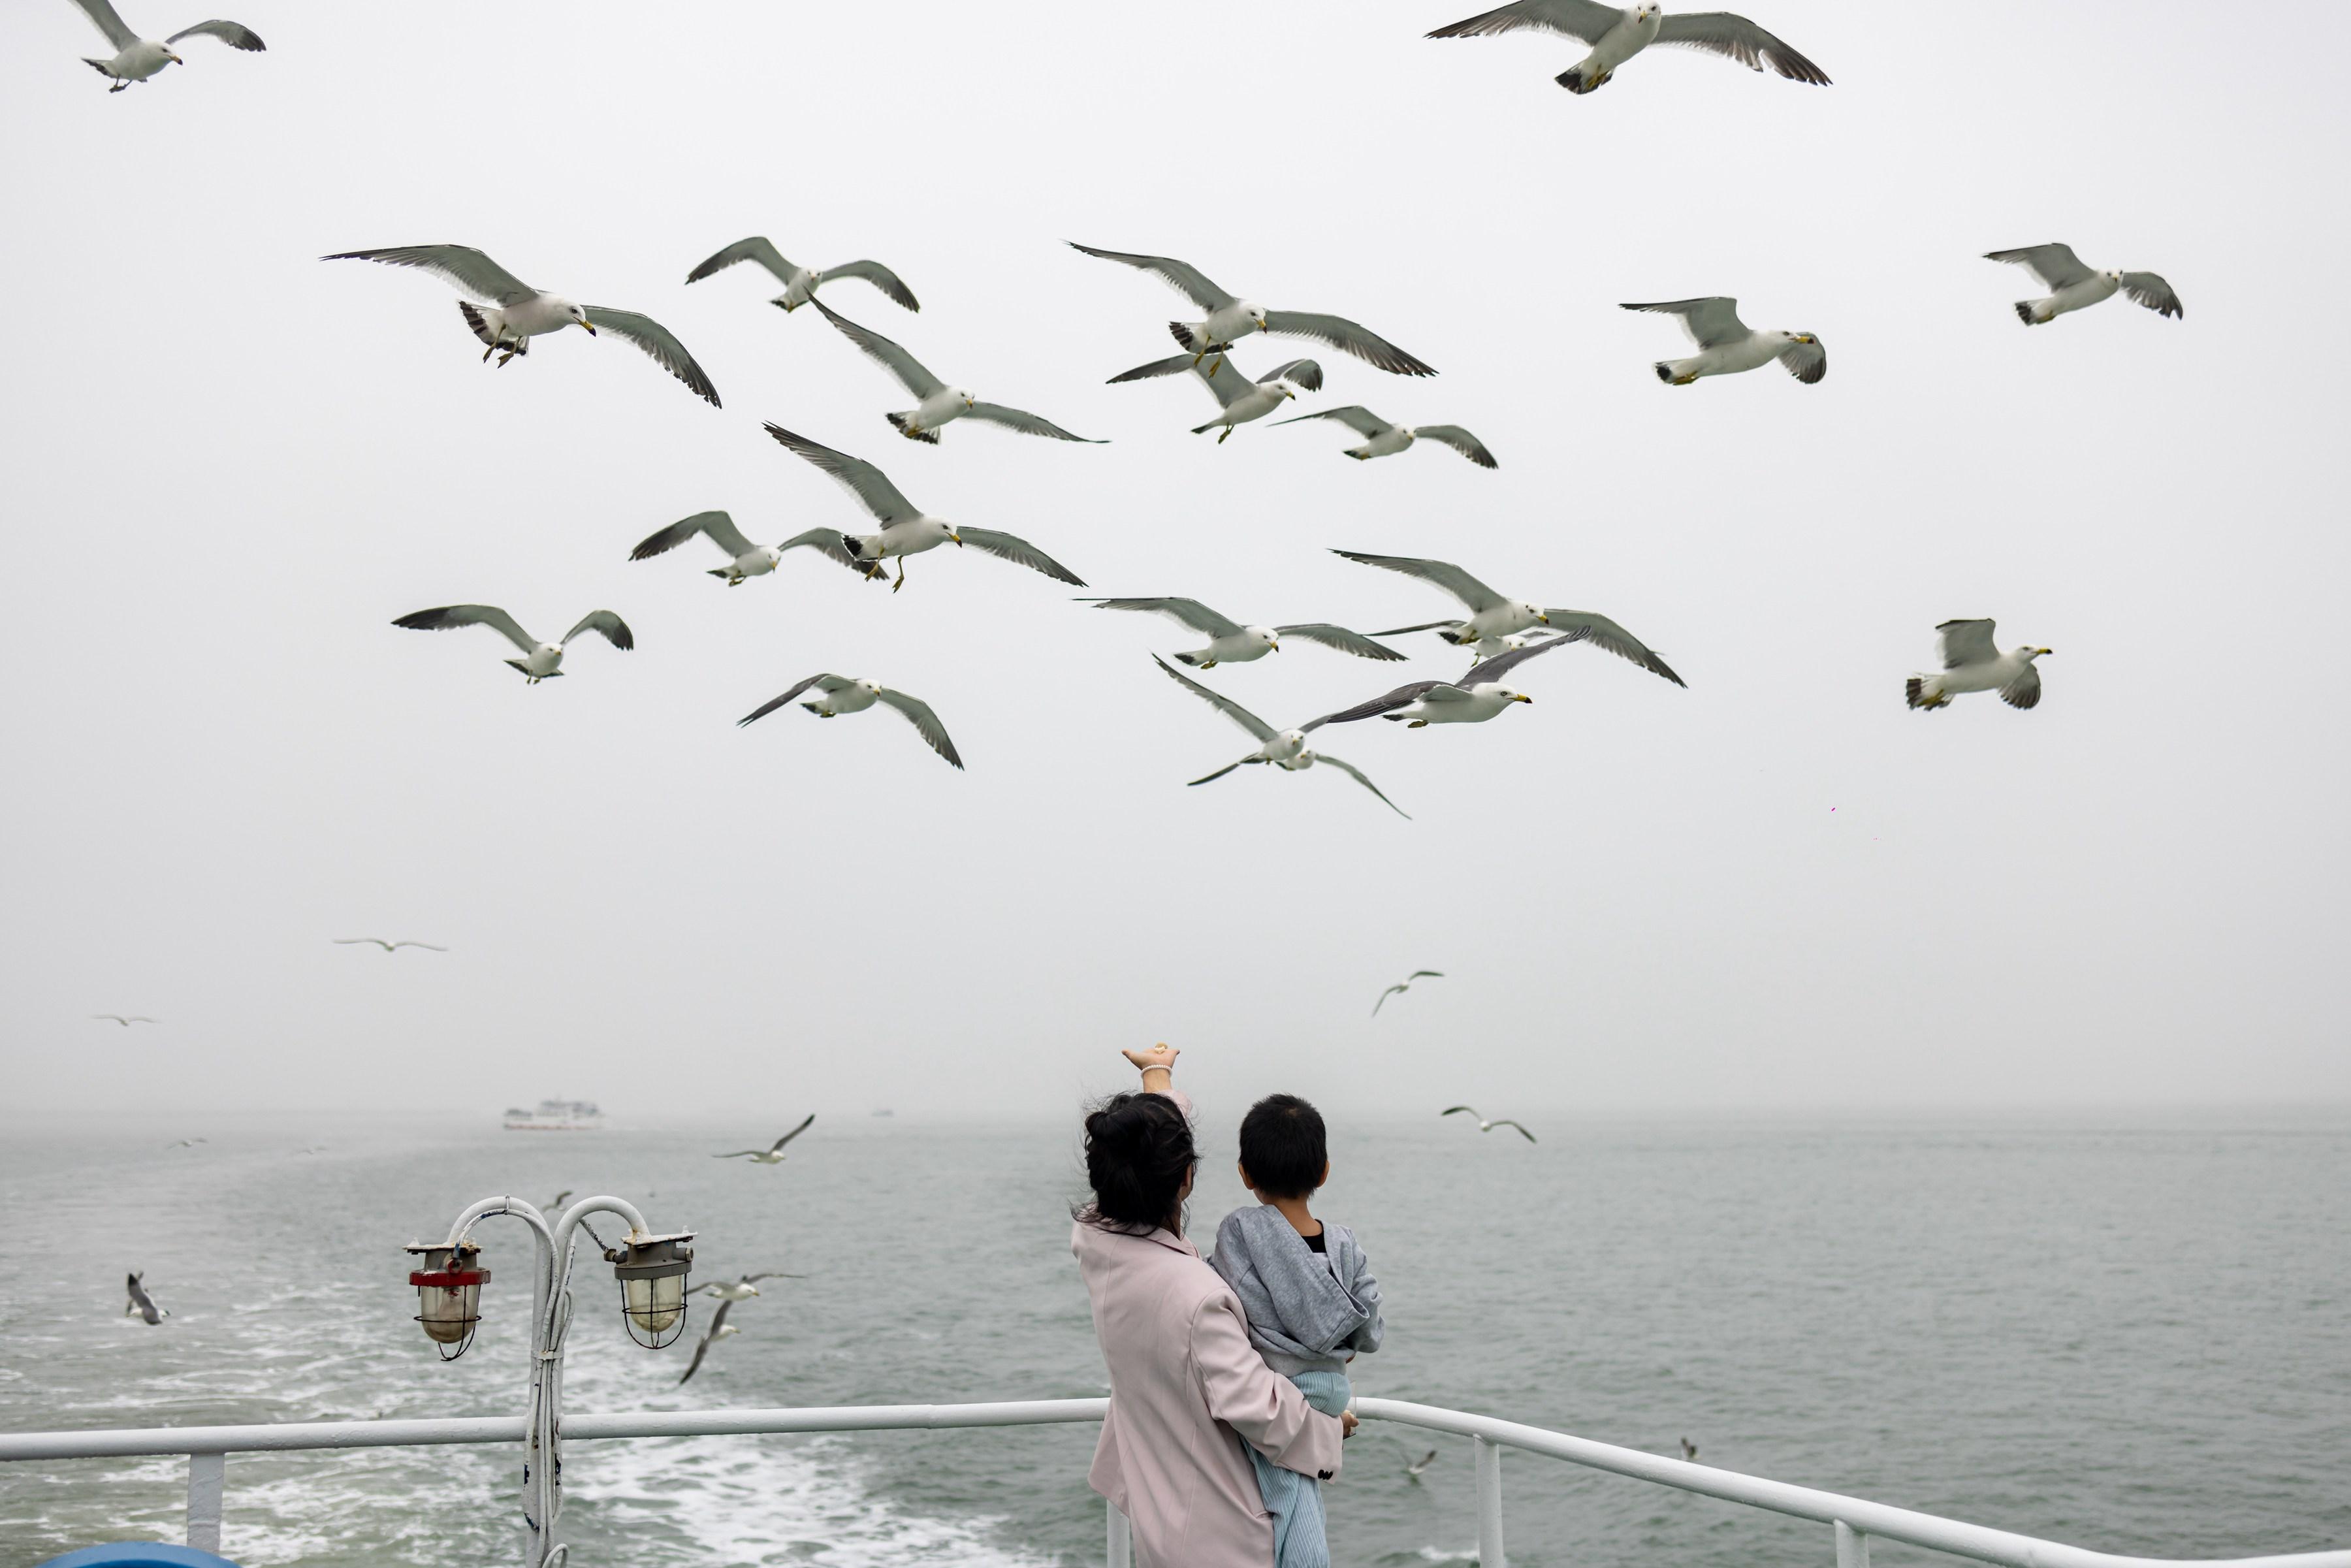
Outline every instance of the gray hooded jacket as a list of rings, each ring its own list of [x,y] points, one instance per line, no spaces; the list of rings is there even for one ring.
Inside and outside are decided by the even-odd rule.
[[[1376,1352],[1383,1336],[1380,1293],[1364,1255],[1347,1228],[1324,1223],[1325,1255],[1318,1255],[1277,1208],[1262,1205],[1234,1211],[1218,1227],[1212,1265],[1238,1296],[1249,1321],[1249,1337],[1271,1369],[1287,1376],[1307,1371],[1345,1372],[1342,1352]]]

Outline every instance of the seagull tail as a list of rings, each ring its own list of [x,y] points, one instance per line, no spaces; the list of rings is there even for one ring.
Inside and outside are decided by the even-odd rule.
[[[465,321],[476,338],[486,345],[496,346],[497,337],[490,331],[479,308],[470,301],[459,300],[458,305]]]
[[[110,69],[108,61],[84,57],[84,63],[89,64],[101,74],[111,77],[112,73]]]
[[[891,412],[884,416],[898,432],[908,438],[935,445],[939,443],[936,432],[909,427],[909,414]]]
[[[1176,662],[1189,667],[1199,667],[1202,662],[1200,656],[1195,653],[1178,652],[1171,655]]]
[[[1912,708],[1932,710],[1949,705],[1950,700],[1948,695],[1938,692],[1928,695],[1925,691],[1925,677],[1914,675],[1906,682],[1906,692],[1907,706]]]
[[[2032,301],[2021,300],[2015,302],[2013,307],[2022,322],[2029,327],[2037,324],[2043,324],[2034,314]]]
[[[1557,84],[1572,93],[1583,95],[1593,90],[1604,81],[1606,78],[1589,78],[1584,67],[1578,66],[1562,72],[1554,78]]]
[[[1205,353],[1210,346],[1200,337],[1189,324],[1178,321],[1171,321],[1168,325],[1172,336],[1183,348],[1195,353]]]
[[[845,533],[841,537],[843,549],[854,559],[862,562],[873,560],[879,558],[879,536],[862,537]],[[872,554],[868,553],[868,546],[872,546]]]
[[[1653,370],[1662,383],[1672,384],[1675,378],[1670,362],[1659,361],[1654,364]]]

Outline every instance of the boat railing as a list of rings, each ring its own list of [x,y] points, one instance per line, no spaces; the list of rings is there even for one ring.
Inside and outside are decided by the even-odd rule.
[[[2011,1568],[2351,1568],[2351,1549],[2221,1559],[2165,1559],[2111,1553],[1637,1450],[1486,1416],[1397,1400],[1364,1396],[1353,1406],[1360,1416],[1468,1438],[1473,1448],[1479,1568],[1504,1568],[1501,1453],[1509,1448],[1831,1527],[1835,1568],[1867,1568],[1872,1537]],[[0,1462],[183,1455],[189,1458],[187,1545],[220,1551],[226,1456],[241,1453],[523,1441],[526,1420],[518,1416],[0,1434]],[[1108,1400],[1090,1398],[941,1405],[911,1405],[565,1415],[560,1436],[572,1441],[714,1436],[995,1427],[1101,1421]],[[1127,1524],[1113,1507],[1107,1511],[1106,1563],[1113,1568],[1131,1568]]]

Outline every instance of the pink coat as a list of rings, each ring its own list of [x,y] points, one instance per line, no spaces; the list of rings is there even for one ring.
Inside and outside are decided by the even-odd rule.
[[[1190,1243],[1165,1229],[1128,1236],[1080,1222],[1071,1238],[1111,1380],[1110,1406],[1088,1480],[1132,1521],[1137,1568],[1272,1568],[1274,1534],[1243,1439],[1278,1465],[1321,1479],[1335,1476],[1341,1465],[1341,1422],[1311,1407],[1289,1380],[1270,1371],[1249,1343],[1239,1301]]]

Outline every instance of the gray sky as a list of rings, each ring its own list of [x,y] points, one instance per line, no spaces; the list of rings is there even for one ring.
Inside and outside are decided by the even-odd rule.
[[[2257,48],[2215,49],[2209,7],[2114,3],[1931,8],[1756,0],[1754,14],[1836,78],[1820,90],[1662,50],[1582,99],[1549,82],[1582,51],[1547,37],[1424,41],[1471,2],[743,5],[325,6],[235,0],[267,55],[190,41],[186,66],[114,98],[78,59],[100,43],[67,0],[19,0],[0,57],[0,289],[14,304],[0,416],[13,558],[0,586],[5,1078],[19,1106],[434,1107],[468,1117],[560,1092],[627,1113],[1052,1113],[1124,1079],[1113,1046],[1173,1040],[1219,1100],[1287,1086],[1349,1110],[1987,1104],[2342,1099],[2346,707],[2328,692],[2348,548],[2332,464],[2346,401],[2322,329],[2346,240],[2343,8],[2273,8]],[[801,551],[773,577],[726,591],[706,546],[631,564],[635,540],[690,511],[724,507],[761,542],[862,514],[758,429],[769,418],[878,463],[926,510],[1029,537],[1107,594],[1187,593],[1244,618],[1388,627],[1450,612],[1435,591],[1329,556],[1331,546],[1456,559],[1510,593],[1612,613],[1673,660],[1687,692],[1581,649],[1528,671],[1536,703],[1477,729],[1353,726],[1323,737],[1416,817],[1407,823],[1330,771],[1182,786],[1249,744],[1149,665],[1181,629],[1073,606],[1063,585],[969,552],[926,555],[894,597]],[[1434,446],[1357,465],[1336,428],[1250,426],[1213,448],[1197,386],[1102,381],[1165,351],[1178,296],[1061,241],[1177,255],[1269,305],[1353,315],[1441,369],[1411,382],[1330,352],[1319,399],[1478,431],[1503,464],[1489,475]],[[915,317],[849,283],[826,297],[953,379],[1113,444],[1076,448],[966,424],[925,449],[881,421],[909,400],[811,311],[783,316],[748,269],[681,287],[701,256],[754,232],[810,264],[882,258],[925,300]],[[719,385],[714,412],[622,343],[566,332],[493,373],[436,279],[320,255],[436,241],[478,245],[531,282],[666,322]],[[1825,341],[1832,374],[1806,389],[1776,370],[1667,390],[1647,370],[1682,339],[1614,303],[1713,293]],[[1929,716],[1900,702],[1940,619],[1980,614],[2054,653],[2036,713],[1977,697]],[[2008,306],[2038,287],[1979,253],[2052,239],[2173,281],[2184,322],[2116,302],[2028,333]],[[1301,648],[1206,678],[1282,725],[1463,663],[1426,636],[1408,667]],[[403,632],[392,616],[461,600],[502,603],[544,636],[605,605],[636,628],[635,653],[577,644],[563,681],[526,688],[491,632]],[[874,677],[932,701],[970,764],[955,774],[893,716],[731,721],[820,669]],[[329,946],[360,933],[448,943],[447,956]],[[1378,988],[1416,966],[1449,972],[1368,1019]],[[130,21],[160,34],[193,18],[138,0]],[[153,1030],[89,1022],[101,1009],[157,1014]]]

